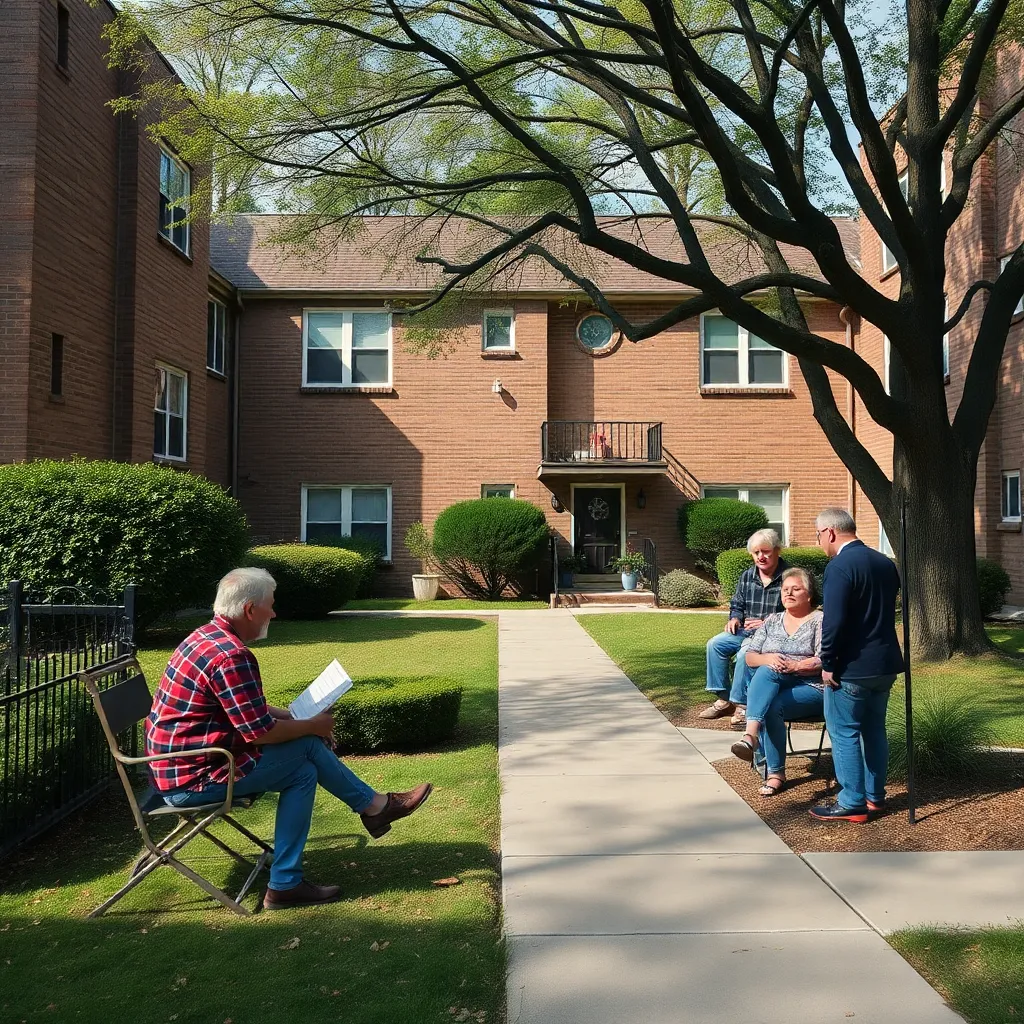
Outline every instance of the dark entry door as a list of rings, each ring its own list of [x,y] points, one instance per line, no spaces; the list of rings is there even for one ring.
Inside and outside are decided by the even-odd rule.
[[[577,487],[574,491],[575,550],[584,554],[587,560],[587,572],[594,573],[611,572],[607,564],[618,556],[621,550],[621,491],[617,488],[589,487],[585,488]]]

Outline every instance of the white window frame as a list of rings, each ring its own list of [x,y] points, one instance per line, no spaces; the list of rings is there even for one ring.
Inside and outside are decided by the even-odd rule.
[[[308,492],[313,491],[341,491],[341,536],[351,536],[352,522],[352,493],[357,490],[386,490],[387,498],[387,539],[386,550],[381,556],[383,561],[390,562],[392,557],[393,510],[391,485],[383,484],[303,484],[301,488],[301,539],[304,544],[307,540],[307,526]]]
[[[511,309],[488,309],[483,312],[481,346],[481,352],[515,352],[515,311]],[[487,320],[492,317],[510,318],[510,329],[509,333],[510,343],[506,346],[487,346]]]
[[[701,483],[700,488],[700,497],[705,497],[706,488],[715,489],[733,489],[737,491],[741,501],[748,501],[750,490],[759,490],[778,489],[783,492],[783,535],[782,542],[783,546],[789,546],[790,526],[789,518],[790,508],[789,497],[790,485],[782,483],[750,483],[746,484],[724,483]]]
[[[789,370],[788,353],[772,346],[774,350],[781,353],[782,359],[783,379],[781,383],[763,384],[749,382],[749,332],[742,325],[738,324],[716,311],[710,311],[701,315],[699,325],[700,342],[699,347],[700,375],[700,386],[711,388],[717,387],[778,390],[780,391],[789,389]],[[738,336],[738,383],[715,382],[705,381],[705,319],[710,316],[720,316],[737,326]]]
[[[303,309],[302,320],[302,386],[329,389],[376,388],[391,387],[393,383],[393,348],[394,324],[391,310],[385,307],[312,307]],[[352,381],[353,350],[352,341],[352,314],[383,313],[388,314],[388,371],[386,381],[369,383]],[[318,313],[340,314],[342,318],[342,382],[321,382],[308,380],[308,337],[309,315]]]
[[[209,327],[209,307],[214,305],[214,364],[219,351],[220,365],[211,364],[209,357],[209,348],[207,352],[207,369],[219,374],[225,375],[227,344],[227,308],[226,304],[212,296],[208,296],[208,329]]]
[[[950,343],[949,332],[945,332],[943,336],[942,345],[942,364],[944,383],[949,383],[950,379]],[[948,298],[944,295],[944,309],[943,318],[944,324],[948,319]]]
[[[1024,295],[1022,295],[1015,308],[1012,315],[1016,316],[1024,313]],[[1002,273],[1006,268],[1013,254],[1012,253],[1005,256],[1000,259],[1000,273]]]
[[[158,166],[158,188],[160,196],[170,204],[172,198],[164,194],[161,188],[160,180],[162,176],[162,162],[165,157],[181,171],[184,177],[184,207],[177,201],[175,208],[183,211],[185,216],[188,216],[191,196],[191,175],[190,168],[164,146],[159,146],[160,166]],[[158,233],[173,246],[187,256],[191,255],[191,236],[190,223],[186,220],[183,226],[185,234],[183,247],[178,245],[173,236],[173,230],[166,229],[158,222]],[[181,218],[174,218],[175,221]]]
[[[492,490],[509,490],[508,498],[515,498],[515,484],[495,484],[481,484],[481,498],[495,497],[496,495],[486,493]]]
[[[880,517],[878,520],[878,533],[879,539],[878,548],[879,552],[891,558],[895,558],[895,554],[891,542],[886,533]]]
[[[940,199],[944,202],[947,197],[946,155],[944,150],[940,161]]]
[[[1002,522],[1019,524],[1022,520],[1021,513],[1022,508],[1021,481],[1021,475],[1019,470],[1002,471],[1001,478],[1000,511]],[[1017,503],[1018,513],[1016,516],[1004,514],[1003,506],[1007,483],[1014,480],[1016,481]]]
[[[188,454],[188,423],[189,401],[189,376],[187,371],[167,364],[158,362],[155,369],[181,378],[183,382],[183,402],[182,455],[159,454],[154,450],[153,457],[160,460],[181,463],[187,462]],[[154,413],[162,413],[165,417],[164,442],[165,453],[169,448],[169,425],[172,414],[167,410],[162,410],[157,407],[158,395],[154,401]]]
[[[886,395],[891,394],[891,377],[890,373],[891,343],[887,335],[883,335],[883,383]]]
[[[896,268],[899,264],[895,256],[888,248],[883,241],[880,240],[881,248],[882,273],[885,274]],[[907,200],[909,192],[909,170],[904,170],[899,176],[898,181],[905,200]]]

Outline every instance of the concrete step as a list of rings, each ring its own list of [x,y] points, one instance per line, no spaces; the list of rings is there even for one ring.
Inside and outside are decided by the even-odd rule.
[[[567,591],[560,591],[558,595],[552,595],[550,607],[578,607],[590,604],[658,607],[655,595],[649,591],[625,591],[621,590],[611,591],[581,590],[575,588]]]

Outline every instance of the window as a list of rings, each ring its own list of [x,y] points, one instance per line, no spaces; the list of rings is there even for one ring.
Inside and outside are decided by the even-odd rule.
[[[223,375],[225,371],[226,337],[227,329],[226,305],[216,300],[208,299],[207,360],[207,368]]]
[[[879,538],[878,550],[883,554],[891,558],[895,557],[894,552],[883,525],[880,518],[878,522]]]
[[[1021,499],[1020,470],[1002,472],[1001,517],[1004,522],[1021,522]]]
[[[701,339],[702,351],[701,386],[728,385],[746,387],[777,386],[786,384],[786,362],[784,353],[720,314],[704,314],[701,320]]]
[[[942,369],[944,381],[947,385],[950,381],[950,351],[949,332],[943,334],[942,345]],[[948,301],[944,296],[944,322],[948,321]]]
[[[376,543],[384,560],[391,560],[391,488],[386,486],[360,486],[304,487],[302,493],[302,539],[309,543],[346,537],[360,538]]]
[[[768,518],[768,526],[778,532],[785,546],[787,541],[788,499],[788,486],[765,487],[757,485],[751,486],[728,486],[711,485],[701,487],[701,497],[721,497],[737,499],[759,505],[765,510]]]
[[[1024,295],[1021,296],[1013,312],[1014,316],[1024,313]],[[1012,254],[1010,254],[1000,259],[1000,272],[1005,270],[1011,258]]]
[[[349,311],[333,310],[304,310],[303,336],[304,340],[303,384],[313,386],[391,386],[392,317],[388,311]]]
[[[897,261],[894,255],[882,241],[882,270],[884,274],[897,266]],[[909,198],[909,171],[904,171],[899,177],[899,186],[905,200]]]
[[[186,456],[187,412],[187,373],[170,367],[157,366],[157,384],[154,414],[154,456],[183,462]]]
[[[488,498],[500,497],[512,499],[515,495],[515,489],[513,484],[484,484],[481,489],[481,497]]]
[[[886,394],[891,394],[890,359],[891,361],[891,345],[887,336],[883,336],[883,383]]]
[[[483,331],[482,346],[484,351],[514,351],[514,329],[515,323],[513,311],[485,311],[483,317]]]
[[[161,148],[160,155],[160,217],[159,226],[160,234],[164,237],[183,253],[189,255],[189,225],[184,219],[188,213],[190,190],[190,173],[186,166]]]
[[[57,41],[56,62],[59,68],[68,71],[69,51],[69,25],[70,17],[68,8],[63,3],[57,3]]]
[[[51,338],[51,368],[50,395],[57,397],[62,396],[64,345],[64,336],[59,334],[53,334]]]
[[[578,342],[587,352],[598,353],[609,351],[613,348],[617,339],[614,325],[608,317],[596,312],[592,312],[583,316],[576,325],[576,338]]]

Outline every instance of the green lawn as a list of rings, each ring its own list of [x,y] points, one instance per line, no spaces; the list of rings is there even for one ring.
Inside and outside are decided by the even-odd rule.
[[[649,698],[670,718],[705,700],[705,642],[724,627],[725,617],[702,614],[665,615],[656,613],[580,616],[578,621]],[[942,665],[924,664],[914,666],[915,689],[922,691],[930,687],[954,687],[979,695],[990,711],[993,743],[1024,748],[1024,661],[992,655],[974,659],[956,658]],[[990,627],[994,642],[1009,654],[1024,652],[1024,628]]]
[[[349,601],[342,610],[421,610],[439,612],[455,610],[489,611],[500,610],[537,609],[549,607],[548,602],[537,600],[504,600],[492,601],[461,599],[452,599],[429,601],[417,601],[413,599],[394,599],[372,598]]]
[[[337,905],[236,918],[169,869],[161,869],[101,919],[87,921],[83,915],[123,883],[138,846],[123,797],[114,792],[0,865],[0,1021],[48,1021],[276,1024],[295,1021],[342,1021],[346,1024],[449,1021],[464,1008],[490,1021],[501,1018],[505,955],[500,941],[497,848],[499,831],[496,762],[497,631],[494,622],[416,618],[273,623],[269,640],[255,645],[271,700],[283,704],[335,656],[356,680],[369,675],[420,676],[436,672],[462,679],[465,687],[458,736],[449,749],[427,754],[349,759],[351,766],[379,790],[403,790],[424,779],[437,787],[426,807],[377,843],[370,840],[354,814],[321,791],[305,856],[308,878],[342,884],[345,900]],[[214,846],[198,840],[189,859],[216,880],[237,888],[243,877]],[[178,636],[165,632],[141,657],[152,684],[157,679]],[[268,797],[244,818],[255,831],[272,835],[273,797]],[[463,884],[439,889],[431,881],[457,875]]]
[[[943,931],[924,929],[894,933],[889,941],[947,1000],[970,1024],[1004,1024],[1024,1018],[1024,928],[976,931]]]

